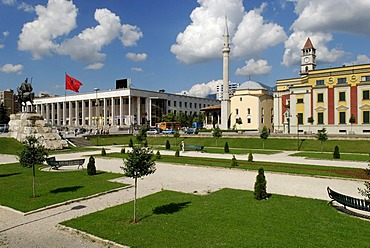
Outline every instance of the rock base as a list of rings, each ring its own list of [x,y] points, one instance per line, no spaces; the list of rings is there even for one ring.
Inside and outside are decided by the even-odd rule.
[[[67,141],[61,139],[61,137],[50,127],[48,127],[45,121],[41,115],[36,113],[18,113],[10,115],[9,128],[9,136],[18,140],[23,143],[27,136],[34,136],[39,139],[40,143],[48,150],[57,150],[62,149],[68,147]]]

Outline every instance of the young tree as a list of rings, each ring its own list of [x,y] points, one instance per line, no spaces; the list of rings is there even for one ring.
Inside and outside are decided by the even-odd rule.
[[[7,113],[7,110],[3,103],[3,101],[0,105],[0,124],[8,124],[8,123],[10,119]]]
[[[222,137],[222,133],[221,129],[217,126],[217,127],[213,129],[212,134],[215,139],[216,137],[216,148],[217,146],[217,142],[218,138]]]
[[[267,197],[267,182],[264,173],[264,169],[262,168],[260,168],[257,175],[256,180],[254,187],[254,194],[256,199],[259,200],[266,199]]]
[[[248,162],[253,162],[253,156],[251,151],[248,156]]]
[[[48,155],[46,150],[44,147],[38,140],[39,139],[34,136],[27,136],[22,150],[18,155],[18,159],[20,163],[23,167],[32,168],[33,174],[33,198],[37,197],[36,196],[35,173],[35,165],[37,164],[41,164],[44,162]]]
[[[314,118],[312,117],[308,117],[307,120],[308,124],[309,122],[311,126],[314,122]],[[309,133],[310,131],[310,125],[309,127]]]
[[[228,142],[225,142],[224,148],[224,152],[227,153],[229,153],[229,149]]]
[[[129,147],[133,147],[133,142],[131,138],[130,137],[129,143]]]
[[[89,161],[87,165],[87,174],[90,175],[96,175],[96,173],[95,158],[92,156],[90,156]]]
[[[104,147],[103,147],[101,151],[101,156],[106,156],[106,151]]]
[[[171,146],[170,147],[170,143],[169,140],[166,140],[166,149],[169,150]]]
[[[161,159],[161,155],[159,149],[156,154],[156,159],[160,160]]]
[[[141,146],[145,145],[145,144],[147,137],[147,132],[146,134],[147,128],[144,126],[143,126],[138,130],[138,134],[136,135],[136,139],[140,145],[143,145]]]
[[[155,167],[155,163],[152,158],[153,156],[153,152],[150,148],[144,147],[137,146],[133,147],[131,152],[128,153],[128,157],[124,161],[124,166],[120,168],[124,171],[124,175],[134,179],[134,186],[135,190],[134,197],[134,218],[133,222],[137,224],[136,213],[136,209],[137,187],[137,179],[151,174],[155,172],[156,168]]]
[[[231,163],[232,168],[233,167],[237,167],[238,165],[237,158],[236,160],[235,155],[233,155]]]
[[[336,145],[334,149],[333,156],[334,159],[340,159],[340,156],[339,147]]]
[[[269,136],[269,132],[266,126],[264,126],[260,134],[260,137],[263,141],[263,150],[264,148],[264,143],[265,141],[268,137]]]
[[[323,150],[323,142],[324,142],[328,139],[326,129],[324,128],[320,130],[318,130],[318,133],[316,135],[317,139],[321,142],[321,153]]]
[[[351,125],[351,135],[352,133],[352,126],[355,122],[356,124],[356,119],[354,115],[351,115],[350,119],[349,120],[349,121]]]
[[[176,147],[177,145],[177,140],[180,136],[180,134],[178,130],[176,129],[173,135],[174,139],[175,137]]]

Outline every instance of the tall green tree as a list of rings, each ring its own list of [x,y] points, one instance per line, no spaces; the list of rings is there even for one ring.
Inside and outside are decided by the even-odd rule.
[[[1,103],[0,106],[0,124],[8,124],[8,123],[10,119],[8,115],[7,110],[3,103]]]
[[[263,150],[264,148],[264,143],[267,138],[268,138],[269,134],[269,132],[266,126],[264,126],[260,134],[260,138],[262,139],[263,143]]]
[[[213,129],[212,134],[215,139],[216,137],[216,146],[217,148],[217,144],[218,138],[222,137],[222,132],[220,128],[218,127],[220,126],[217,126]]]
[[[143,126],[138,130],[138,134],[136,135],[136,139],[139,144],[143,146],[147,140],[147,132],[146,134],[147,128],[144,126]]]
[[[136,213],[137,185],[137,180],[142,177],[150,175],[156,171],[155,162],[153,159],[153,152],[150,148],[146,147],[138,146],[134,146],[131,152],[128,153],[128,157],[124,161],[124,166],[120,167],[124,171],[124,175],[134,179],[134,185],[135,189],[134,198],[134,218],[133,223],[137,223]]]
[[[266,199],[268,195],[267,194],[267,182],[264,173],[264,169],[262,168],[260,168],[256,177],[256,181],[254,187],[254,194],[256,199],[259,200]]]
[[[318,134],[317,132],[316,137],[320,142],[321,152],[323,151],[323,144],[328,138],[326,128],[322,128],[324,129],[318,130]]]
[[[48,155],[46,150],[44,147],[35,136],[27,136],[24,142],[23,143],[23,148],[19,154],[18,155],[18,159],[20,163],[23,167],[32,168],[33,179],[32,190],[34,199],[36,196],[36,180],[35,165],[37,164],[41,164],[44,162]]]

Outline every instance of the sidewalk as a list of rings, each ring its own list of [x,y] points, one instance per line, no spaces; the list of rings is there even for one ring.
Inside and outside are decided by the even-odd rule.
[[[105,247],[104,245],[84,239],[79,236],[69,234],[57,229],[55,225],[65,220],[84,215],[133,200],[133,187],[116,192],[90,199],[25,216],[8,209],[0,208],[0,246],[9,247],[82,247]],[[189,193],[206,194],[226,187],[238,189],[253,190],[255,179],[257,172],[243,170],[168,164],[156,162],[157,172],[139,181],[138,186],[138,196],[143,197],[164,190],[171,190]],[[357,188],[363,186],[363,182],[354,180],[307,177],[265,172],[268,193],[329,200],[326,190],[327,185],[341,193],[358,197]],[[123,164],[122,159],[108,159],[96,158],[96,166],[98,170],[122,173],[120,168]],[[211,154],[192,152],[184,152],[181,156],[207,156],[227,158],[231,158],[231,154]],[[55,155],[59,159],[71,159],[94,153],[98,155],[99,151],[89,152]],[[256,160],[270,158],[270,162],[278,159],[288,159],[286,153],[273,156],[269,155],[255,155]],[[115,180],[125,183],[133,184],[133,179],[121,177]],[[112,151],[120,151],[120,146],[104,147]],[[300,161],[305,159],[297,157],[289,157]],[[169,151],[161,151],[162,154],[173,154]]]

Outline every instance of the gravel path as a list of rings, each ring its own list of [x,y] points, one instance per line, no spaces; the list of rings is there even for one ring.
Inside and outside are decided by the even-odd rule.
[[[131,201],[133,197],[133,187],[109,194],[71,204],[62,206],[26,216],[5,208],[0,208],[0,247],[20,247],[107,247],[103,244],[94,242],[57,229],[56,224],[66,220],[104,209],[108,207]],[[225,187],[239,189],[253,190],[256,172],[217,168],[166,164],[157,162],[157,172],[139,181],[138,196],[143,197],[164,189],[190,193],[205,194]],[[335,179],[299,176],[265,172],[267,180],[268,193],[296,196],[329,200],[326,190],[327,185],[342,193],[358,197],[357,188],[363,186],[363,182],[358,180]],[[106,159],[96,158],[96,165],[98,170],[110,171],[121,173],[122,159]],[[307,163],[305,159],[297,157],[289,157],[284,153],[277,155],[264,155],[254,154],[255,160],[268,158],[272,161],[288,159]],[[57,155],[57,159],[66,159],[79,158],[92,152]],[[222,155],[186,152],[181,155],[196,156],[226,157],[230,154]],[[133,180],[123,177],[115,180],[125,183],[133,184]],[[110,147],[111,151],[119,151],[120,147]],[[356,163],[361,169],[364,163]],[[1,162],[4,157],[0,156]]]

